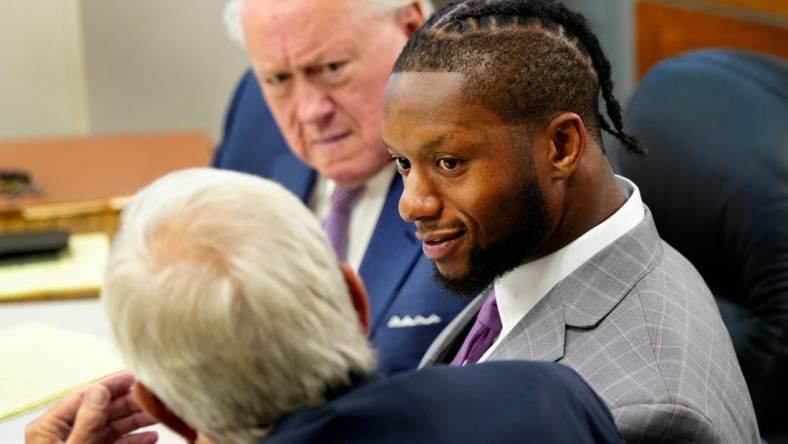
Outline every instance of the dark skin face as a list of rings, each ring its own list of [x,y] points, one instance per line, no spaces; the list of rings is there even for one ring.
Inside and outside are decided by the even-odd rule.
[[[431,73],[405,72],[392,75],[385,95],[383,139],[404,180],[404,189],[399,205],[400,217],[415,224],[417,236],[422,241],[425,255],[433,261],[443,281],[469,283],[457,292],[472,294],[491,284],[494,278],[521,264],[548,254],[564,246],[606,218],[624,203],[624,199],[600,150],[589,156],[586,149],[590,141],[581,119],[573,113],[558,113],[546,125],[529,133],[524,126],[506,123],[492,110],[469,102],[463,93],[465,76],[458,73]]]
[[[441,276],[448,279],[462,279],[471,272],[473,251],[485,251],[516,230],[521,221],[511,215],[521,215],[528,205],[518,198],[524,189],[536,182],[535,172],[529,160],[529,149],[513,144],[524,132],[524,128],[505,124],[492,110],[467,103],[462,93],[464,75],[452,73],[402,73],[392,76],[385,98],[383,140],[396,162],[405,185],[399,204],[400,215],[404,220],[415,223],[417,235],[422,242],[425,255],[433,261]],[[545,233],[538,233],[534,242],[540,245]]]

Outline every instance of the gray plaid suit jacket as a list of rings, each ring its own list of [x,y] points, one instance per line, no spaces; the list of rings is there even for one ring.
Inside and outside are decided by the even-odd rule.
[[[728,334],[722,322],[712,294],[693,266],[675,250],[660,239],[650,213],[647,209],[646,216],[640,224],[597,254],[558,284],[529,312],[490,355],[489,360],[508,360],[512,359],[558,361],[575,369],[603,399],[612,412],[618,427],[627,442],[755,443],[760,441],[752,403]],[[450,361],[473,321],[483,301],[480,295],[439,335],[428,350],[420,366]]]

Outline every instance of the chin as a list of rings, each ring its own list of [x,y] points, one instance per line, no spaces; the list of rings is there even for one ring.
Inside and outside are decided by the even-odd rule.
[[[482,277],[481,279],[468,270],[463,273],[455,269],[454,270],[446,269],[442,270],[437,264],[434,264],[433,280],[447,292],[466,298],[473,298],[482,293],[486,292],[492,285],[495,280]]]
[[[464,270],[459,269],[460,267],[453,266],[446,264],[441,264],[436,262],[434,263],[437,274],[438,272],[442,278],[448,280],[460,280],[464,279],[468,275],[468,270],[466,266]]]

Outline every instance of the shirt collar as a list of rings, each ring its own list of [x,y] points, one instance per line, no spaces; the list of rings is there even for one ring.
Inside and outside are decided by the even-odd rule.
[[[628,196],[623,206],[607,219],[567,245],[551,254],[520,266],[503,276],[495,285],[496,298],[503,328],[498,338],[504,338],[518,322],[556,285],[597,253],[639,224],[644,218],[645,210],[638,187],[626,177],[616,175],[616,178]]]
[[[321,221],[326,216],[329,210],[328,204],[332,194],[336,186],[336,182],[329,178],[318,174],[308,205],[317,215]],[[362,194],[370,196],[386,196],[392,181],[397,172],[396,166],[391,161],[368,180],[363,186],[365,188]]]

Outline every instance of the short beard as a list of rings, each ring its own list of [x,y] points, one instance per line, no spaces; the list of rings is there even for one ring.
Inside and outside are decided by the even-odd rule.
[[[508,208],[520,209],[501,221],[501,227],[509,227],[510,232],[483,249],[477,246],[471,250],[469,259],[470,265],[468,273],[458,278],[448,278],[440,274],[436,266],[434,266],[433,279],[443,288],[451,293],[470,298],[486,292],[493,286],[495,280],[522,264],[532,257],[543,243],[550,229],[547,220],[546,207],[543,195],[535,179],[522,186],[521,190]]]

